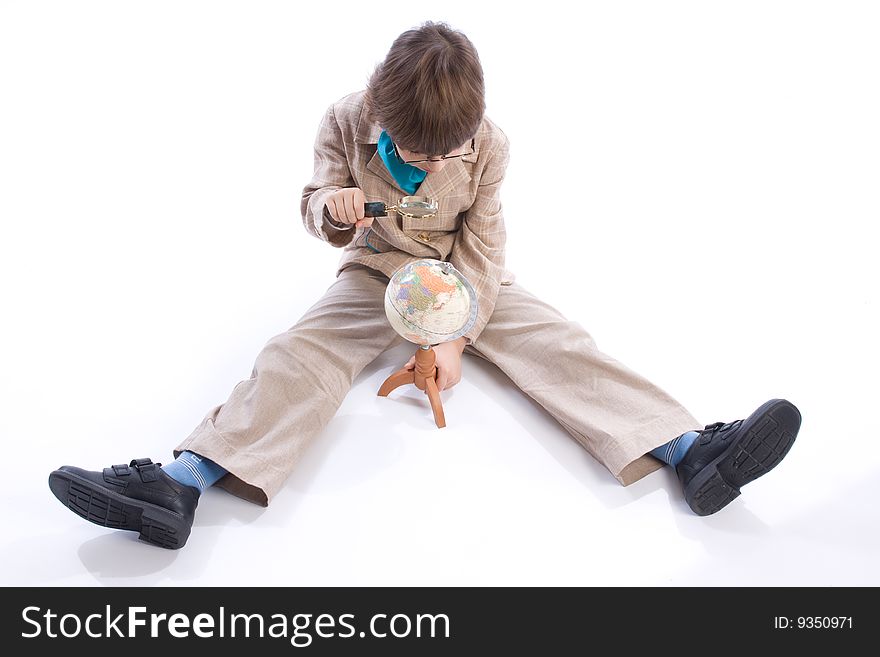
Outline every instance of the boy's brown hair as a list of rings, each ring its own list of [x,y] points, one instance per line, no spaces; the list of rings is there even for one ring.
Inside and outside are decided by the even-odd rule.
[[[483,71],[476,49],[466,36],[443,23],[426,22],[419,27],[405,32],[395,40],[384,61],[377,66],[368,83],[365,100],[372,119],[382,127],[396,144],[404,149],[434,157],[447,154],[468,142],[476,134],[485,110]]]

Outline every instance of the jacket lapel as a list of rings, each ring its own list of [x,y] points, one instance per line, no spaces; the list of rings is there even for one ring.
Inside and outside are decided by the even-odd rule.
[[[444,195],[457,186],[465,186],[470,182],[471,178],[469,171],[459,157],[447,161],[445,166],[439,171],[429,173],[416,191],[415,195],[430,197],[441,203]]]
[[[366,168],[371,172],[401,192],[401,194],[405,194],[386,167],[377,150],[376,150],[371,158],[368,162]]]

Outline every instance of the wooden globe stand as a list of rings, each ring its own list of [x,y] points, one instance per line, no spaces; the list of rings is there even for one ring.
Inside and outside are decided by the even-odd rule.
[[[423,345],[417,349],[415,357],[415,365],[413,371],[404,368],[395,372],[386,379],[378,391],[379,396],[387,397],[390,392],[399,387],[406,384],[413,384],[419,389],[425,392],[429,399],[437,427],[442,428],[446,427],[445,418],[436,381],[435,353],[430,345]]]

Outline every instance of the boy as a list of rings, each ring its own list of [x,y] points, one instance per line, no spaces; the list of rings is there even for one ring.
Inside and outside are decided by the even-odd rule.
[[[700,516],[717,512],[737,496],[740,488],[777,465],[790,448],[800,427],[800,412],[787,400],[770,400],[745,419],[702,428],[686,409],[657,387],[601,351],[583,328],[519,286],[505,266],[505,230],[499,193],[508,162],[508,139],[485,115],[483,73],[476,50],[467,37],[443,24],[428,23],[400,35],[364,91],[348,95],[327,109],[316,140],[314,178],[303,190],[301,211],[307,231],[343,252],[335,282],[291,329],[269,340],[257,357],[251,377],[236,385],[226,403],[211,410],[194,432],[173,451],[177,459],[164,467],[142,458],[95,473],[66,465],[50,474],[50,489],[68,508],[96,524],[139,532],[141,539],[164,548],[181,548],[188,538],[201,491],[215,483],[237,496],[265,506],[280,488],[310,440],[330,421],[360,371],[399,339],[384,315],[383,296],[389,277],[402,265],[422,257],[449,261],[473,284],[480,310],[473,328],[461,339],[435,346],[438,389],[443,390],[460,382],[462,352],[488,359],[555,417],[566,430],[625,486],[666,464],[676,468],[689,507]],[[365,201],[395,204],[401,196],[418,194],[440,200],[437,216],[420,220],[395,214],[377,220],[364,215]]]

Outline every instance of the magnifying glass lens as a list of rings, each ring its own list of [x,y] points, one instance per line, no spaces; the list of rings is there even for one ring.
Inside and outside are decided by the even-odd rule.
[[[409,215],[416,218],[423,218],[433,216],[437,211],[437,206],[431,200],[405,200],[398,205],[399,209]]]

